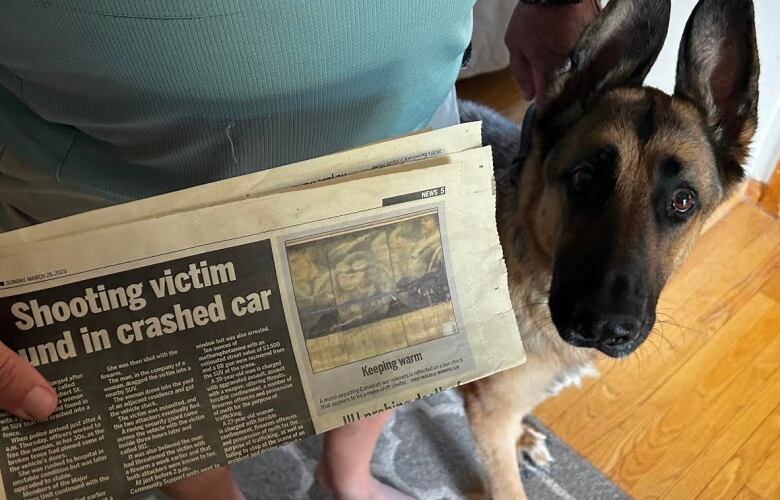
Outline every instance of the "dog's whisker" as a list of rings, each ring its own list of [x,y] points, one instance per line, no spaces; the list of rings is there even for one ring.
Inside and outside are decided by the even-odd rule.
[[[657,311],[657,315],[661,314],[668,319],[660,320],[668,324],[671,324],[677,327],[684,334],[688,332],[693,332],[697,334],[702,334],[703,332],[699,329],[688,326],[682,324],[678,321],[670,314],[661,311]]]
[[[616,362],[622,364],[626,370],[635,370],[638,376],[642,373],[641,348],[628,357],[618,359]]]
[[[654,328],[651,332],[654,338],[658,338],[666,343],[673,351],[677,351],[678,346],[673,343],[666,335],[664,328],[665,325],[663,323],[659,323],[660,329]]]
[[[649,340],[649,344],[655,349],[657,356],[658,354],[659,359],[663,360],[663,351],[659,343],[656,339],[659,335],[662,339],[664,338],[662,333],[655,330],[653,330],[648,338]]]
[[[678,333],[681,335],[675,336],[681,340],[681,345],[685,345],[688,343],[688,339],[687,334],[692,332],[698,335],[705,334],[702,331],[690,328],[687,328],[675,322],[659,321],[662,326],[667,326],[673,329],[672,333]],[[661,334],[668,340],[669,336],[664,329]],[[675,344],[675,347],[679,347],[679,345]]]

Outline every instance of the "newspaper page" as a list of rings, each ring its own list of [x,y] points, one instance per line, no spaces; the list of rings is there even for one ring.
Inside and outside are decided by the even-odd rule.
[[[6,247],[0,259],[0,329],[2,341],[39,369],[58,391],[61,405],[45,423],[27,423],[7,415],[0,416],[0,477],[5,498],[124,498],[351,422],[522,363],[524,356],[507,289],[505,268],[497,238],[490,149],[483,148],[451,155],[447,162],[402,164],[256,196],[235,197],[233,201],[148,209],[148,216],[61,232]]]
[[[29,242],[42,240],[141,219],[262,195],[278,190],[318,181],[337,178],[363,171],[383,168],[411,162],[429,160],[438,158],[447,161],[448,156],[482,146],[481,131],[481,122],[472,122],[429,132],[413,134],[301,162],[207,184],[151,198],[140,200],[69,217],[54,224],[42,224],[30,226],[19,230],[0,234],[0,256],[8,253],[10,247]]]

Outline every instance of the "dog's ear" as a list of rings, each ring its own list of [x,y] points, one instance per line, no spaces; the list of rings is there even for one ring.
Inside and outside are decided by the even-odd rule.
[[[607,6],[587,28],[565,62],[555,73],[545,94],[546,105],[540,110],[539,127],[551,136],[557,136],[579,118],[600,94],[612,88],[628,86],[641,86],[663,46],[669,27],[671,0],[611,0]]]
[[[721,178],[727,188],[739,181],[744,174],[742,166],[757,125],[759,65],[754,19],[754,9],[752,0],[702,0],[696,7],[686,26],[679,54],[675,95],[693,102],[704,115],[707,127],[716,148]]]

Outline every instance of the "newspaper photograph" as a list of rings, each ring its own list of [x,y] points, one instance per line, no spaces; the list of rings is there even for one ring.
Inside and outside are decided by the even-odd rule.
[[[0,254],[0,328],[2,342],[39,370],[53,384],[60,398],[56,412],[44,422],[30,423],[5,414],[0,415],[0,476],[3,498],[123,498],[308,437],[523,363],[524,356],[507,289],[506,274],[494,220],[495,206],[490,148],[479,148],[418,161],[359,171],[314,184],[276,185],[230,201],[204,199],[196,206],[184,201],[143,205],[136,213],[144,216],[123,219],[116,210],[98,217],[104,223],[80,227],[67,218],[12,241]]]
[[[306,348],[314,373],[320,372],[456,333],[457,329],[444,259],[438,215],[435,211],[382,221],[377,224],[326,234],[318,234],[315,239],[287,242],[285,247],[297,311]]]

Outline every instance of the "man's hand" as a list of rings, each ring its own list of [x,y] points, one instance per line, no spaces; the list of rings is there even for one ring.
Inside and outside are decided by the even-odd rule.
[[[0,342],[0,409],[26,420],[42,420],[48,417],[55,409],[57,405],[57,397],[53,388],[38,371],[3,344]]]
[[[536,98],[541,105],[545,104],[542,99],[552,73],[563,61],[578,40],[584,30],[598,14],[599,8],[596,0],[581,0],[578,4],[558,5],[528,5],[521,0],[516,7],[505,36],[505,42],[510,54],[512,71],[522,90],[526,99],[530,100]]]

